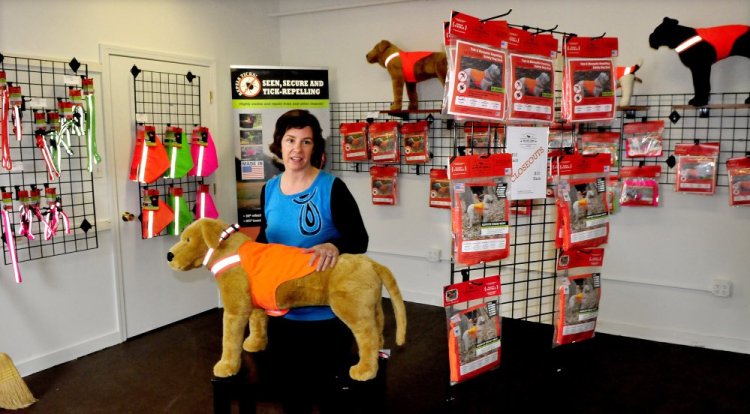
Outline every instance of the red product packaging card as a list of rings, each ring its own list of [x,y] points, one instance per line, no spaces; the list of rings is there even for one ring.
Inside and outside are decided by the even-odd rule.
[[[404,150],[404,158],[406,163],[413,164],[425,163],[430,159],[428,147],[429,129],[429,123],[425,120],[412,123],[406,123],[401,126],[401,131]]]
[[[372,203],[376,205],[395,205],[397,202],[397,177],[398,171],[397,167],[379,166],[374,166],[370,168],[371,181]]]
[[[446,316],[451,385],[470,379],[499,366],[501,349],[501,329],[500,300],[501,289],[500,276],[496,275],[454,284],[444,287],[444,305]]]
[[[398,134],[399,132],[399,123],[394,121],[387,122],[379,122],[371,124],[368,131],[371,154],[372,161],[379,163],[395,163],[399,162],[400,158]]]
[[[732,206],[750,205],[750,156],[734,158],[727,160],[726,164],[729,180],[729,204]]]
[[[674,150],[674,154],[676,158],[676,168],[675,191],[679,192],[709,195],[714,194],[716,186],[716,177],[718,165],[718,160],[720,148],[718,142],[705,142],[707,143],[683,144],[676,144]]]
[[[651,121],[624,124],[623,128],[623,137],[625,141],[626,151],[626,156],[630,158],[641,157],[660,157],[663,152],[663,140],[662,136],[664,129],[664,120]]]
[[[363,161],[368,159],[367,136],[367,130],[368,124],[365,122],[357,122],[355,123],[342,123],[339,128],[340,130],[342,147],[342,155],[345,161]]]
[[[592,338],[594,336],[601,294],[601,268],[603,263],[604,249],[600,248],[566,251],[559,256],[557,269],[559,274],[555,324],[553,340],[553,346],[573,343]]]
[[[430,183],[429,206],[435,208],[441,208],[450,209],[451,207],[450,190],[450,184],[448,178],[448,169],[430,169]]]

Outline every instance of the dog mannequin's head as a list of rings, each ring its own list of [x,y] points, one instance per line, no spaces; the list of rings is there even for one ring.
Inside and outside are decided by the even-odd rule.
[[[376,44],[366,55],[367,62],[372,63],[377,63],[380,56],[384,54],[392,45],[388,40],[382,40]]]
[[[219,238],[223,230],[229,226],[219,220],[203,218],[190,224],[182,233],[180,237],[180,241],[174,244],[167,255],[167,259],[171,268],[175,270],[184,271],[201,267],[204,259],[209,248],[217,249],[219,242]]]

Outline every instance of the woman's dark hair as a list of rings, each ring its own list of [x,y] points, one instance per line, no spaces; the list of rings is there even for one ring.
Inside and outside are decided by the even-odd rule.
[[[311,127],[313,134],[313,150],[310,161],[312,166],[322,168],[325,149],[325,141],[322,135],[322,129],[319,122],[316,117],[307,110],[299,109],[294,109],[285,113],[277,120],[273,137],[273,141],[269,146],[269,150],[280,160],[282,159],[281,146],[282,139],[288,129],[301,129],[307,127]]]

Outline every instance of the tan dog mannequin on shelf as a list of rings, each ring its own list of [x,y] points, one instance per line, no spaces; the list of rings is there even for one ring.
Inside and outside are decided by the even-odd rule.
[[[418,96],[416,84],[425,80],[436,78],[444,85],[447,72],[447,60],[444,52],[405,52],[387,40],[381,40],[367,53],[366,58],[369,63],[377,63],[388,70],[392,82],[393,102],[390,109],[394,111],[402,110],[403,101],[403,89],[405,84],[409,101],[408,110],[418,110]]]

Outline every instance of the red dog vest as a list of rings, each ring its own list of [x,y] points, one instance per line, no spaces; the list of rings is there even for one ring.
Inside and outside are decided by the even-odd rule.
[[[414,72],[414,68],[417,62],[422,59],[432,54],[434,52],[424,51],[418,51],[410,52],[398,51],[400,59],[401,57],[402,66],[402,70],[405,82],[417,82],[415,73]]]
[[[725,25],[727,26],[722,26],[706,28],[697,28],[695,29],[698,35],[705,41],[714,47],[717,55],[717,61],[721,60],[729,56],[736,39],[748,31],[750,27],[742,25]]]

